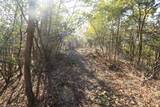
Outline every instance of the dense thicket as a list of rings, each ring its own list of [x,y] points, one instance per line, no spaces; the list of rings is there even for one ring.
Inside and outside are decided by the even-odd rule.
[[[47,86],[51,86],[49,81],[50,75],[47,73],[52,71],[51,67],[54,60],[57,54],[63,49],[67,48],[68,40],[63,40],[68,36],[74,31],[74,25],[79,26],[75,24],[75,22],[71,16],[66,17],[69,14],[67,9],[64,5],[65,2],[60,1],[56,1],[46,0],[47,1],[39,0],[1,0],[0,11],[1,12],[0,19],[0,55],[1,53],[0,62],[0,75],[5,82],[5,88],[13,80],[15,76],[21,78],[23,70],[24,78],[24,82],[25,92],[27,97],[28,103],[28,107],[34,107],[36,100],[36,96],[38,96],[39,89],[39,85],[37,85],[37,89],[36,93],[37,95],[35,96],[32,90],[32,79],[33,73],[38,75],[38,84],[42,73],[45,74],[49,85]],[[1,91],[1,95],[5,89],[4,87]]]

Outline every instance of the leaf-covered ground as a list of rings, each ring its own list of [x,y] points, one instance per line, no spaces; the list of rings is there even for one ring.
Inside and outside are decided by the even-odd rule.
[[[105,60],[105,59],[102,55],[98,55],[93,49],[79,49],[76,51],[69,51],[62,55],[58,59],[55,65],[57,69],[49,73],[51,85],[49,87],[45,80],[41,82],[40,92],[40,96],[38,96],[40,102],[40,106],[45,107],[48,105],[55,107],[160,107],[160,89],[159,80],[151,80],[142,85],[143,79],[136,75],[137,70],[128,62],[124,60],[119,61],[116,63],[114,63],[118,68],[114,70],[109,69],[113,62]],[[5,105],[6,103],[8,107],[12,107],[24,106],[26,101],[25,101],[23,89],[23,85],[17,84],[19,83],[15,81],[0,97],[0,105]],[[51,91],[46,95],[47,91],[43,92],[42,90],[47,90],[48,86]],[[14,86],[18,86],[15,89]],[[13,91],[15,93],[12,95]],[[36,87],[36,81],[35,84]]]

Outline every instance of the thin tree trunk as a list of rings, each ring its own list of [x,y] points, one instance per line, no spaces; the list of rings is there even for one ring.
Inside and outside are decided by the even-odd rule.
[[[120,51],[120,43],[121,45],[120,40],[120,34],[119,36],[120,28],[120,24],[121,20],[119,16],[118,21],[117,28],[116,41],[116,53],[115,54],[117,57],[115,58],[117,62],[118,55],[119,57]]]
[[[32,90],[31,74],[30,72],[31,58],[31,53],[33,42],[34,33],[35,29],[34,17],[33,13],[35,5],[35,1],[34,0],[30,0],[29,3],[29,9],[33,10],[31,11],[30,11],[28,24],[27,31],[27,37],[25,46],[24,61],[24,79],[25,93],[27,97],[27,101],[28,101],[27,107],[34,107],[35,100],[33,91]]]
[[[142,41],[142,34],[140,34],[140,36],[139,41],[140,39],[139,44],[139,52],[138,59],[138,63],[139,65],[141,61],[142,51],[142,46],[143,48]]]

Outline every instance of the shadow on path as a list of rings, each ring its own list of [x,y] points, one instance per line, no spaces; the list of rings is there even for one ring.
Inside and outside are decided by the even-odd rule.
[[[63,57],[58,65],[57,64],[58,69],[54,72],[53,73],[53,81],[52,79],[53,85],[53,93],[54,93],[53,97],[55,98],[55,102],[54,106],[57,107],[102,107],[100,106],[108,107],[112,107],[113,99],[108,99],[110,96],[111,98],[114,92],[106,81],[102,79],[98,78],[94,71],[92,70],[90,65],[87,61],[79,52],[73,50],[67,52],[65,57]],[[96,93],[97,89],[100,92],[110,92],[108,93],[103,93],[103,95],[99,94]],[[126,107],[126,106],[122,104],[122,106],[113,106],[116,107]]]

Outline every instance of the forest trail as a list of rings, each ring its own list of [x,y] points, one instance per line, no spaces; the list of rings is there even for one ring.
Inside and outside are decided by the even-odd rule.
[[[160,0],[0,0],[0,107],[160,107],[160,24]]]
[[[51,85],[49,87],[42,75],[42,81],[40,89],[40,93],[38,98],[43,100],[40,100],[40,107],[46,107],[48,104],[48,107],[160,107],[160,89],[159,80],[151,80],[142,86],[143,79],[135,74],[136,70],[130,63],[124,60],[116,62],[116,65],[119,66],[119,70],[114,71],[109,69],[109,66],[114,62],[107,61],[103,56],[99,54],[94,49],[82,48],[84,49],[70,50],[56,58],[57,60],[54,66],[56,66],[56,69],[53,69],[53,72],[49,72]],[[15,77],[15,82],[10,84],[8,88],[4,92],[2,96],[0,96],[0,106],[7,104],[7,107],[24,107],[26,100],[24,95],[23,84],[19,84],[24,81],[19,81]],[[45,87],[51,90],[48,94],[49,96],[42,94]],[[35,93],[35,89],[37,81],[36,76],[33,81],[33,89]]]
[[[135,69],[129,65],[129,63],[121,61],[119,64],[121,67],[121,71],[116,72],[108,69],[108,64],[109,66],[110,62],[105,61],[104,57],[100,57],[96,55],[94,50],[92,49],[79,49],[76,51],[70,51],[66,54],[68,54],[67,62],[63,61],[62,60],[63,64],[60,64],[61,66],[58,71],[55,77],[57,78],[52,80],[55,82],[53,86],[57,86],[54,90],[58,89],[57,90],[58,94],[57,92],[58,97],[54,96],[57,100],[56,107],[159,107],[160,101],[160,100],[156,95],[156,94],[160,88],[157,81],[151,81],[147,83],[150,85],[144,84],[146,85],[142,86],[143,79],[137,76],[133,73]]]

